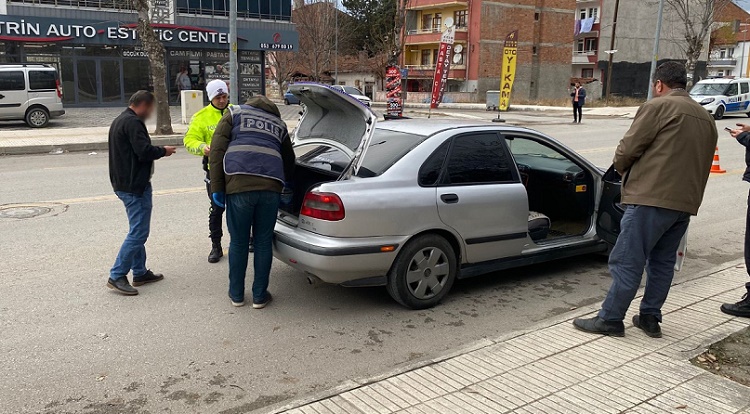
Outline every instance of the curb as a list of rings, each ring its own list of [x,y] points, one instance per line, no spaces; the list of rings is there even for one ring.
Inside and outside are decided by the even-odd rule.
[[[599,303],[579,308],[547,319],[537,323],[526,329],[507,332],[491,339],[487,338],[479,339],[459,348],[426,360],[412,362],[372,376],[347,380],[335,387],[298,398],[288,402],[283,402],[251,411],[254,414],[278,414],[344,393],[380,381],[408,372],[431,365],[474,351],[501,343],[520,336],[526,335],[541,329],[567,322],[574,318],[581,317],[596,312],[599,308]],[[721,264],[699,273],[687,279],[671,285],[673,287],[711,276],[711,275],[744,263],[744,259],[738,259]],[[641,288],[636,298],[641,297],[643,288]]]
[[[60,150],[65,153],[74,152],[97,151],[108,150],[108,141],[100,141],[98,142],[89,142],[71,143],[52,145],[47,144],[41,145],[10,146],[0,147],[0,156],[42,154],[49,154],[53,153],[58,154]],[[182,146],[183,142],[183,135],[176,135],[156,136],[152,137],[152,144],[156,146],[163,146],[167,145],[174,146]]]

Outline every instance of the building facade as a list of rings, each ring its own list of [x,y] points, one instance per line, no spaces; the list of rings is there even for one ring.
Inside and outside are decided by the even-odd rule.
[[[122,105],[137,89],[151,89],[148,57],[141,46],[135,29],[137,16],[128,0],[0,0],[0,63],[27,62],[50,64],[58,68],[63,86],[63,100],[66,105],[92,106],[103,105]],[[212,79],[229,80],[228,0],[152,0],[152,24],[165,46],[171,103],[178,103],[177,76],[184,68],[190,77],[193,89],[201,90]],[[265,54],[266,50],[297,50],[298,35],[291,21],[291,0],[238,0],[238,76],[241,96],[264,92]]]
[[[711,34],[710,51],[707,69],[709,77],[748,77],[750,60],[750,14],[732,2],[720,5],[715,15],[716,27]]]
[[[513,94],[517,100],[566,97],[571,68],[570,52],[573,41],[571,37],[561,35],[569,32],[574,24],[575,4],[565,0],[411,0],[408,4],[409,10],[405,27],[405,44],[402,56],[402,64],[408,71],[406,82],[407,92],[430,92],[441,34],[445,27],[446,18],[450,18],[456,29],[454,48],[455,54],[448,77],[447,92],[474,94],[472,99],[483,102],[487,90],[498,90],[500,85],[502,50],[506,35],[515,30],[519,30],[519,43],[517,73]]]

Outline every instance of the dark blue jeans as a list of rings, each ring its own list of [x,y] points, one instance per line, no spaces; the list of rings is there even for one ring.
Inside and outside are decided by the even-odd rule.
[[[640,314],[645,315],[654,315],[661,321],[661,309],[668,295],[674,275],[674,266],[676,262],[676,253],[680,242],[688,227],[690,219],[689,213],[654,207],[628,205],[621,223],[621,232],[609,258],[609,268],[613,281],[598,316],[606,321],[622,321],[640,285],[645,267],[647,276],[645,292],[640,305]]]
[[[132,270],[134,276],[141,276],[147,272],[146,263],[146,252],[145,245],[150,232],[150,222],[152,210],[152,188],[150,183],[142,195],[132,193],[117,191],[115,193],[125,206],[129,224],[129,231],[121,247],[110,273],[110,279],[115,280],[126,276]]]
[[[249,240],[251,228],[253,233],[255,251],[254,256],[254,279],[252,290],[254,303],[263,302],[266,298],[273,256],[272,251],[272,245],[280,198],[280,194],[272,191],[252,191],[226,195],[226,219],[231,239],[229,251],[229,297],[236,302],[244,301],[246,269],[248,264]]]

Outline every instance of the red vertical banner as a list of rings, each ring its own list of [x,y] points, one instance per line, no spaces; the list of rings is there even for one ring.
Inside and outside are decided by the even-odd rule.
[[[453,48],[453,44],[455,37],[455,26],[449,26],[442,35],[440,46],[439,46],[435,72],[433,81],[430,108],[435,110],[442,101],[447,85]]]
[[[402,84],[401,71],[398,66],[388,66],[386,69],[386,82],[387,114],[390,116],[401,117],[403,113],[402,90]]]

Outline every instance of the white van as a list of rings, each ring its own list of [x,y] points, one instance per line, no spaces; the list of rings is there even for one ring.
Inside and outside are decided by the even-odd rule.
[[[50,119],[65,114],[62,101],[62,89],[57,70],[51,65],[30,63],[2,63],[0,67],[0,120],[23,120],[32,128],[46,127]]]
[[[746,78],[728,79],[729,78],[704,79],[695,84],[690,91],[690,96],[718,120],[723,118],[725,114],[744,114],[750,117],[750,79]]]

